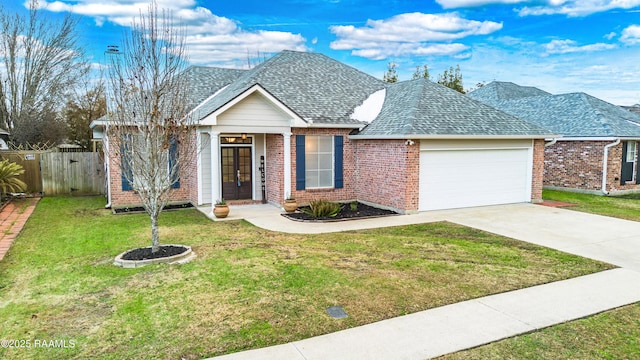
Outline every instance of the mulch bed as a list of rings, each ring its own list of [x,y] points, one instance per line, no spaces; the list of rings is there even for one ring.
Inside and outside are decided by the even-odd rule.
[[[135,214],[142,213],[146,212],[143,206],[137,206],[135,207],[131,207],[113,208],[113,214]],[[195,207],[190,203],[186,203],[182,204],[170,204],[164,207],[162,211],[176,210],[192,208]]]
[[[134,249],[124,254],[122,257],[123,260],[144,260],[151,259],[164,258],[176,255],[183,253],[188,250],[186,247],[178,246],[167,245],[163,246],[160,246],[159,250],[155,253],[152,253],[150,247]]]
[[[326,222],[350,220],[385,216],[398,215],[398,213],[391,210],[387,210],[374,207],[358,202],[357,209],[352,211],[349,203],[343,204],[342,210],[334,217],[315,218],[308,215],[300,210],[300,209],[309,207],[302,207],[297,211],[293,213],[284,213],[283,216],[296,221],[321,222]]]

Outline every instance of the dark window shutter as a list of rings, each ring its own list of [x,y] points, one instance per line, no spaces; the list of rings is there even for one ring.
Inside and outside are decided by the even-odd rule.
[[[304,190],[306,186],[306,178],[305,155],[305,135],[296,135],[296,186],[296,190]]]
[[[172,179],[171,180],[172,183],[171,188],[180,188],[179,166],[178,161],[178,143],[175,138],[170,139],[169,156],[169,169],[171,172]],[[175,165],[175,170],[174,168]]]
[[[124,143],[121,147],[121,182],[121,186],[123,191],[128,191],[133,190],[132,184],[128,179],[133,179],[131,166],[127,159],[129,157],[127,153],[128,151]]]
[[[343,136],[334,136],[334,163],[335,167],[334,172],[334,188],[343,188]]]

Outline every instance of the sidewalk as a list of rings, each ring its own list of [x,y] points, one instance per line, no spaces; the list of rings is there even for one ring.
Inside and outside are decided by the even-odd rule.
[[[0,211],[0,262],[6,254],[28,219],[34,210],[40,198],[26,198],[24,199],[14,199]]]
[[[277,231],[312,233],[330,232],[438,221],[449,221],[571,253],[615,264],[620,268],[575,278],[466,301],[291,343],[237,353],[214,358],[224,360],[267,359],[421,359],[430,358],[478,346],[561,323],[578,319],[640,301],[640,223],[568,210],[527,204],[509,205],[427,212],[411,215],[323,224],[295,223],[279,216],[280,209],[267,205],[236,209],[236,218],[243,218],[257,226]]]
[[[298,360],[331,359],[422,359],[435,357],[484,344],[595,314],[614,308],[640,301],[640,287],[634,285],[640,281],[640,273],[624,269],[614,269],[590,275],[466,301],[308,339],[261,349],[242,352],[214,358],[221,360],[279,359]]]

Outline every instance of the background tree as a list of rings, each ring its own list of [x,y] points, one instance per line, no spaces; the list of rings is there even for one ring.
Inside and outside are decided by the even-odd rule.
[[[179,184],[180,173],[189,173],[188,167],[193,166],[196,153],[194,132],[187,108],[187,85],[184,73],[186,68],[185,29],[174,26],[171,14],[164,10],[158,12],[157,4],[153,0],[146,14],[141,13],[139,19],[133,21],[130,31],[124,35],[121,54],[113,57],[109,66],[110,93],[108,99],[109,141],[107,151],[114,156],[122,172],[123,184],[135,190],[151,220],[152,253],[160,249],[158,220],[162,210],[170,198],[172,188]]]
[[[389,83],[394,83],[398,81],[397,66],[397,64],[393,62],[389,62],[388,64],[388,68],[384,75],[383,76],[383,81]]]
[[[416,69],[412,76],[412,80],[413,79],[423,78],[430,79],[430,75],[428,67],[428,65],[424,64],[421,69],[421,67],[416,65]]]
[[[448,70],[444,70],[443,74],[438,75],[437,81],[438,83],[464,94],[465,92],[463,86],[463,82],[462,75],[458,64],[455,69],[451,66]]]
[[[92,121],[106,115],[106,90],[103,82],[99,82],[96,86],[88,90],[82,94],[79,94],[73,99],[68,100],[62,112],[68,129],[67,136],[68,141],[82,146],[89,149],[92,137],[92,132],[89,126]]]
[[[55,115],[79,80],[88,73],[89,67],[79,42],[79,34],[77,30],[77,20],[68,15],[59,21],[43,17],[38,10],[39,5],[37,0],[30,0],[28,15],[12,14],[0,6],[0,93],[0,126],[9,131],[17,143],[38,142],[48,132],[56,132],[61,129],[56,125],[65,124]]]

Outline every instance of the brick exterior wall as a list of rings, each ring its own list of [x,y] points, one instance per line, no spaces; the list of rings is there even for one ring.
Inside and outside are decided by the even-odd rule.
[[[545,161],[545,146],[544,148],[545,141],[542,139],[534,140],[533,155],[532,180],[532,184],[531,201],[535,203],[538,202],[542,202],[542,193],[544,177]]]
[[[357,180],[356,191],[358,199],[396,209],[404,212],[417,210],[419,199],[419,180],[420,150],[419,141],[415,141],[414,145],[406,145],[404,140],[358,140],[357,145]]]
[[[304,205],[309,203],[312,200],[320,199],[334,201],[347,201],[356,200],[355,186],[356,184],[356,143],[348,138],[351,129],[335,129],[313,128],[295,128],[291,137],[291,152],[292,170],[291,174],[292,194],[296,199],[298,204]],[[314,189],[296,190],[296,148],[295,139],[296,135],[320,135],[343,136],[343,188],[337,189]],[[282,200],[277,203],[282,203],[285,194],[283,194]]]
[[[283,193],[284,183],[284,154],[283,143],[284,137],[280,134],[266,134],[265,139],[266,144],[265,163],[265,186],[266,198],[268,202],[279,204],[282,204],[285,196],[287,196]]]
[[[197,179],[195,151],[189,151],[188,147],[192,144],[189,140],[179,149],[180,154],[187,153],[191,156],[183,158],[179,171],[180,181],[180,188],[172,189],[170,193],[170,202],[188,202],[197,203]],[[122,191],[122,178],[120,162],[117,152],[113,151],[108,157],[111,176],[109,180],[111,192],[111,207],[138,206],[142,204],[138,194],[134,191]],[[113,148],[120,145],[111,138],[111,142],[110,146]]]
[[[604,152],[604,146],[609,142],[597,141],[564,141],[560,140],[555,144],[545,148],[544,173],[544,186],[590,190],[599,190],[601,187],[602,175],[602,164]]]
[[[555,144],[545,148],[544,186],[593,191],[600,191],[602,187],[602,179],[604,148],[613,141],[564,141],[560,140]],[[620,185],[622,153],[622,143],[609,149],[607,168],[607,191],[613,192],[617,191],[640,190],[640,185],[634,184]]]

